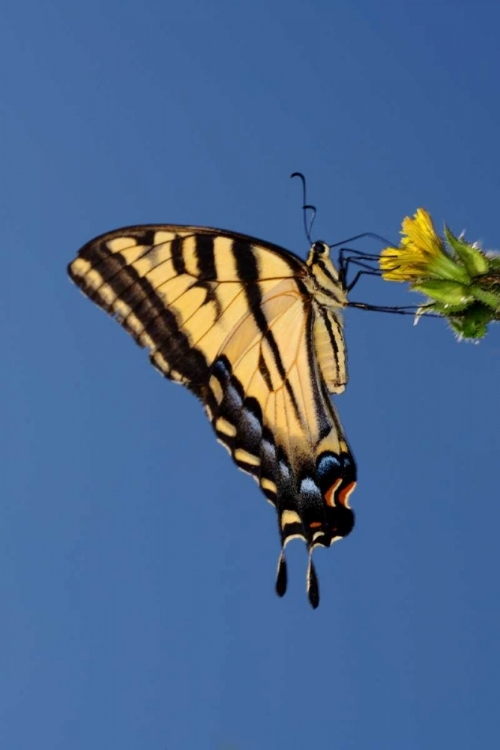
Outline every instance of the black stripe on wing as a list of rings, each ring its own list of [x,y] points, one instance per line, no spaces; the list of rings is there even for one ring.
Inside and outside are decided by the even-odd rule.
[[[263,336],[270,346],[278,372],[284,384],[296,412],[297,417],[300,418],[296,397],[288,381],[279,349],[273,333],[269,327],[269,323],[262,309],[262,294],[258,283],[250,283],[259,281],[259,271],[258,262],[251,248],[235,241],[233,245],[233,249],[239,274],[247,283],[244,288],[248,304],[257,325]],[[270,377],[262,357],[261,358],[260,367],[266,382],[270,382]]]
[[[180,380],[198,396],[204,400],[209,369],[208,364],[202,352],[192,347],[187,336],[180,330],[175,314],[167,308],[149,281],[139,275],[132,265],[128,264],[119,253],[111,254],[107,249],[96,244],[90,244],[80,252],[80,257],[90,263],[94,273],[98,273],[102,282],[96,286],[95,281],[89,282],[90,274],[79,276],[69,266],[69,274],[76,285],[90,298],[110,314],[118,319],[122,325],[133,337],[140,346],[145,345],[141,338],[145,334],[153,341],[154,349],[150,356],[151,361],[167,377],[171,376],[175,380]],[[128,308],[128,315],[124,318],[107,299],[102,290],[107,286],[113,291],[120,303]],[[140,321],[141,329],[131,323],[131,314],[135,321]],[[168,367],[158,365],[159,356]]]

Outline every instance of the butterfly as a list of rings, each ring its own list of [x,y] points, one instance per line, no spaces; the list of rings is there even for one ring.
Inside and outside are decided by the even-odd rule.
[[[169,225],[129,226],[102,235],[85,244],[69,267],[69,276],[87,296],[118,321],[140,346],[149,349],[151,363],[166,377],[189,388],[201,402],[219,441],[227,448],[237,466],[255,479],[268,501],[276,508],[281,543],[276,580],[277,595],[283,596],[287,587],[286,543],[297,537],[305,541],[308,550],[307,585],[308,600],[315,609],[319,603],[319,585],[311,554],[315,547],[327,547],[351,533],[355,518],[348,501],[356,482],[356,465],[330,395],[343,393],[347,382],[346,354],[341,309],[347,306],[347,286],[329,256],[331,248],[324,242],[313,242],[305,262],[291,252],[276,245],[243,234],[205,227]]]

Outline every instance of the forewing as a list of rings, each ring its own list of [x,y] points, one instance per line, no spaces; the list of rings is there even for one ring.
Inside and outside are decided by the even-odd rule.
[[[214,229],[166,225],[130,227],[105,234],[86,244],[69,267],[70,276],[86,295],[118,320],[140,345],[149,348],[151,361],[165,376],[184,384],[204,401],[210,368],[224,341],[240,318],[245,315],[257,291],[257,282],[272,284],[278,279],[305,276],[308,272],[301,260],[281,248],[246,236]]]

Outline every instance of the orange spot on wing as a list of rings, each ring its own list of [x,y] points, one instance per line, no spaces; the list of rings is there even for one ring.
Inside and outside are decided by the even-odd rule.
[[[319,522],[312,522],[309,524],[310,528],[320,528],[322,525],[322,523],[318,521]]]
[[[339,493],[338,499],[341,504],[348,508],[349,506],[349,498],[351,494],[354,490],[356,486],[356,482],[352,482],[342,489]]]
[[[335,493],[342,481],[342,477],[339,477],[330,488],[326,491],[325,496],[325,503],[331,507],[335,507]]]

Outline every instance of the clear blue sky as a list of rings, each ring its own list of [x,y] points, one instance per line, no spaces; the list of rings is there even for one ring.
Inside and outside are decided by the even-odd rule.
[[[332,242],[368,229],[397,239],[401,219],[419,206],[490,248],[500,247],[499,46],[500,9],[486,0],[422,3],[360,1],[154,1],[25,2],[6,0],[0,30],[2,271],[0,328],[2,337],[0,559],[0,745],[7,750],[136,750],[442,750],[495,750],[499,745],[499,438],[500,325],[479,345],[457,344],[443,323],[347,311],[350,387],[336,400],[359,466],[359,488],[352,498],[358,524],[349,539],[316,555],[323,602],[312,612],[304,593],[306,555],[300,543],[289,546],[290,590],[282,601],[272,591],[279,544],[274,513],[250,478],[235,470],[193,396],[157,376],[144,354],[117,325],[84,298],[66,278],[66,265],[84,242],[104,231],[131,223],[162,222],[219,226],[263,237],[305,256],[299,185],[288,179],[291,170],[304,170],[319,213],[314,236]],[[354,299],[405,303],[404,290],[369,279],[353,291]]]

